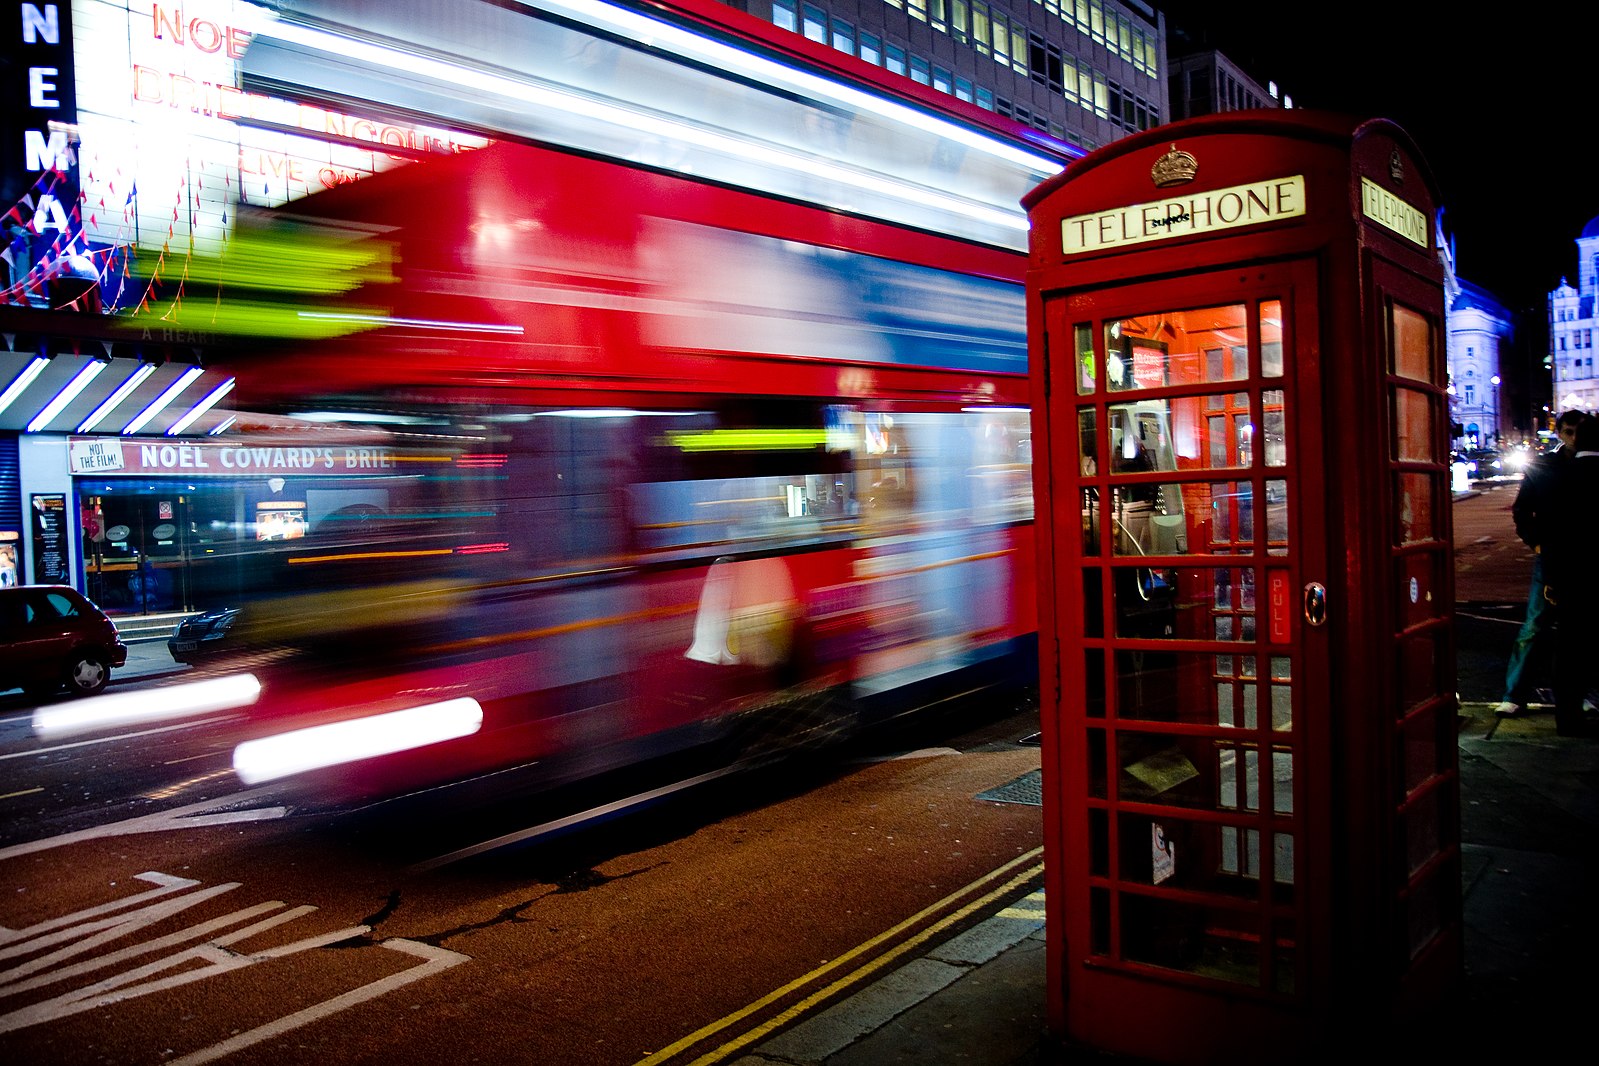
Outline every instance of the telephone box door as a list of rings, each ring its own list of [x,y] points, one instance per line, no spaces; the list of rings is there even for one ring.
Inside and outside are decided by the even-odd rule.
[[[1226,1042],[1241,1037],[1183,1016],[1204,1002],[1187,993],[1167,997],[1168,982],[1223,988],[1232,1013],[1307,995],[1319,870],[1304,842],[1311,822],[1325,821],[1327,685],[1325,501],[1317,474],[1308,493],[1301,472],[1323,469],[1314,262],[1306,260],[1267,267],[1187,277],[1182,285],[1142,284],[1046,297],[1044,316],[1050,351],[1069,350],[1073,382],[1052,381],[1049,417],[1057,457],[1077,441],[1077,471],[1057,462],[1051,494],[1056,537],[1080,529],[1080,567],[1072,580],[1064,550],[1057,557],[1055,624],[1066,645],[1081,644],[1082,663],[1059,663],[1065,855],[1087,856],[1088,869],[1065,874],[1067,1031],[1095,1046],[1117,1048],[1158,1018],[1185,1042],[1208,1030]]]

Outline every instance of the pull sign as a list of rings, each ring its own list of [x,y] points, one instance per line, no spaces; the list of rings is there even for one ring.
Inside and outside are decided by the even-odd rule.
[[[1291,638],[1290,614],[1291,610],[1291,595],[1289,573],[1285,570],[1267,570],[1269,604],[1268,612],[1269,640],[1275,644],[1287,644]]]

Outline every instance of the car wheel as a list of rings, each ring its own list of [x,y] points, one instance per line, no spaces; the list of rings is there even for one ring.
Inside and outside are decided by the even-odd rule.
[[[97,694],[106,687],[110,674],[110,669],[102,658],[94,653],[85,651],[74,654],[69,660],[66,681],[67,687],[73,696],[87,696]]]

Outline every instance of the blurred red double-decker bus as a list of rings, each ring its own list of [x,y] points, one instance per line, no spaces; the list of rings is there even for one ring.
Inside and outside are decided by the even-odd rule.
[[[242,505],[241,533],[195,580],[231,625],[213,661],[263,678],[255,730],[234,761],[247,782],[290,776],[384,792],[533,763],[550,784],[694,747],[749,759],[825,741],[960,690],[1033,681],[1035,618],[1023,269],[1019,195],[1061,162],[990,115],[938,113],[893,86],[777,59],[805,88],[704,66],[563,22],[537,24],[579,73],[561,90],[589,102],[557,123],[615,143],[575,145],[494,127],[489,147],[415,163],[299,202],[251,223],[267,234],[322,233],[332,245],[391,264],[385,276],[304,314],[349,330],[330,340],[264,346],[238,364],[237,418],[224,447],[304,449],[315,461],[263,480]],[[323,80],[300,91],[353,111],[357,83],[388,107],[442,105],[428,66],[407,83],[405,53],[319,25],[256,39],[275,84],[310,54]],[[507,114],[522,82],[502,72],[471,79],[469,113]],[[715,45],[772,65],[770,42],[722,35]],[[644,98],[605,96],[599,88],[643,85]],[[643,63],[666,63],[667,77],[638,81]],[[626,139],[621,108],[646,118]]]

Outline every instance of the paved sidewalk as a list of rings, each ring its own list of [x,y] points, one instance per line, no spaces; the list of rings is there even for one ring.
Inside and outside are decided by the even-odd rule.
[[[1599,740],[1557,738],[1551,712],[1498,720],[1487,702],[1462,706],[1459,737],[1465,943],[1465,969],[1452,1017],[1438,1018],[1438,1033],[1386,1034],[1384,1042],[1448,1048],[1465,1061],[1498,1061],[1493,1055],[1514,1053],[1517,1061],[1540,1061],[1557,1056],[1562,1022],[1585,1020],[1598,988],[1599,930],[1590,903],[1597,888],[1595,850],[1599,841]],[[1099,1055],[1054,1047],[1045,1032],[1045,977],[1042,890],[1026,894],[972,929],[923,953],[868,986],[729,1060],[739,1066],[885,1066],[898,1063],[1021,1066],[1098,1062]]]

